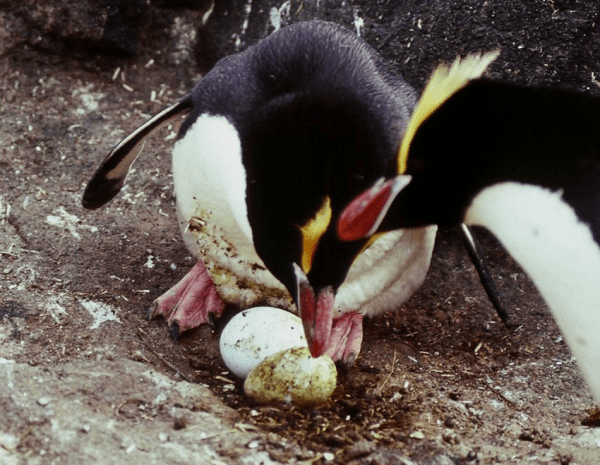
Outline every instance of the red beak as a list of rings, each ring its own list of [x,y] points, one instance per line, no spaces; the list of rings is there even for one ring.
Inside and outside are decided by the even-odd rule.
[[[315,294],[306,276],[302,270],[298,265],[294,264],[294,270],[296,275],[298,287],[298,303],[299,311],[303,324],[306,338],[311,355],[315,358],[321,356],[327,349],[330,341],[333,316],[333,306],[335,297],[333,288],[329,286],[321,290],[315,300]]]
[[[339,217],[337,228],[337,232],[340,239],[344,241],[352,241],[361,239],[370,236],[375,233],[377,229],[383,220],[391,204],[401,190],[409,184],[412,178],[408,175],[400,175],[393,179],[384,182],[383,178],[378,181],[375,185],[355,198],[346,208]]]

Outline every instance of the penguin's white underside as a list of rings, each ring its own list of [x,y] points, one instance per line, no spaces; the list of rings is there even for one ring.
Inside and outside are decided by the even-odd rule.
[[[225,117],[204,114],[200,116],[183,138],[177,141],[173,150],[173,174],[179,223],[186,245],[196,258],[202,259],[222,298],[246,307],[261,301],[271,305],[291,309],[291,301],[284,286],[268,271],[254,248],[251,229],[248,219],[246,200],[246,174],[242,163],[241,146],[237,130]]]
[[[484,226],[494,233],[532,279],[549,306],[569,346],[597,399],[600,399],[600,248],[594,240],[589,226],[581,222],[572,207],[563,200],[561,191],[556,192],[534,185],[507,182],[491,186],[483,190],[473,199],[465,218],[466,223]]]
[[[240,139],[236,128],[224,116],[200,115],[184,136],[175,145],[173,152],[173,173],[179,223],[186,245],[196,258],[203,260],[220,294],[225,300],[246,307],[262,302],[291,310],[294,306],[286,288],[268,270],[254,248],[246,201],[246,175],[242,160]],[[337,316],[345,312],[357,310],[368,316],[396,308],[414,292],[423,282],[429,266],[437,228],[431,227],[395,231],[380,235],[353,263],[344,282],[337,292],[334,308]]]

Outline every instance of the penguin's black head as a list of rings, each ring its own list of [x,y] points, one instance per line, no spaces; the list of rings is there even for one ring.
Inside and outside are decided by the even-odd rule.
[[[247,171],[247,196],[248,214],[256,250],[272,273],[287,287],[300,310],[310,348],[314,356],[320,355],[326,346],[336,290],[342,284],[351,265],[365,242],[344,242],[339,240],[335,231],[338,216],[349,201],[381,177],[393,171],[394,147],[387,143],[388,134],[380,130],[372,113],[349,95],[313,94],[284,94],[266,104],[240,133],[245,167]]]

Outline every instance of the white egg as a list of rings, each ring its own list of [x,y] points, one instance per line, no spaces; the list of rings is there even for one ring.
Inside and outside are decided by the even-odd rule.
[[[220,340],[220,350],[222,358],[229,369],[239,377],[244,378],[261,362],[266,358],[280,351],[296,347],[307,347],[302,323],[300,318],[286,311],[271,307],[255,307],[241,312],[231,319],[222,332]]]
[[[334,362],[327,354],[317,358],[312,357],[307,347],[301,347],[284,350],[267,358],[251,371],[245,381],[244,388],[246,395],[261,403],[276,402],[285,402],[302,406],[317,405],[327,400],[336,388],[337,372]]]

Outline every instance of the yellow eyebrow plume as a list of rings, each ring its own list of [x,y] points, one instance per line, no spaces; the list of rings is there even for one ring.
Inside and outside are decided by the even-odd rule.
[[[311,268],[313,257],[320,239],[327,229],[331,220],[332,214],[330,198],[327,196],[319,209],[313,218],[312,218],[304,225],[300,227],[303,237],[302,260],[301,267],[305,274],[308,274]]]
[[[403,139],[398,156],[398,174],[404,174],[407,167],[407,162],[410,145],[417,130],[424,121],[452,95],[463,87],[471,80],[479,78],[491,63],[498,57],[500,50],[496,50],[488,53],[469,55],[462,59],[458,57],[449,68],[446,64],[440,65],[433,73],[414,111]]]

